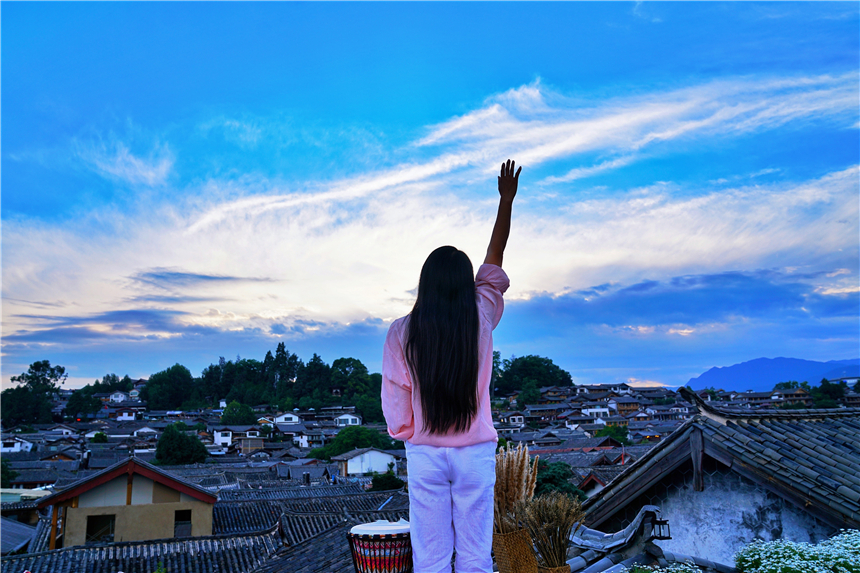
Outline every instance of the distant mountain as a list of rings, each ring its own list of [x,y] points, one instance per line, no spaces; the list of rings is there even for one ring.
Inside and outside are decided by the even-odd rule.
[[[690,379],[688,383],[695,390],[711,387],[719,389],[738,391],[769,391],[778,383],[793,380],[800,382],[806,381],[814,385],[824,378],[830,379],[860,375],[860,359],[838,360],[822,362],[791,358],[761,358],[726,367],[714,367],[697,377]]]

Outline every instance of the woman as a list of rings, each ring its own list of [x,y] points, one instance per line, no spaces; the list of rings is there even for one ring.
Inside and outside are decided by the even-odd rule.
[[[515,162],[502,163],[498,184],[500,203],[486,258],[473,279],[471,260],[464,253],[450,246],[433,250],[422,268],[416,301],[411,313],[391,323],[383,353],[382,405],[390,436],[406,442],[409,473],[410,524],[415,573],[449,573],[452,553],[456,549],[455,570],[459,573],[492,571],[491,557],[496,435],[491,416],[489,389],[492,376],[492,331],[499,322],[503,309],[503,295],[510,283],[501,265],[510,229],[511,213],[521,167],[514,174]]]

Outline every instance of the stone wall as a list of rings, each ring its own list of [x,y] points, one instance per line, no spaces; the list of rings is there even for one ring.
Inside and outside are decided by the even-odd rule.
[[[704,466],[704,492],[695,492],[692,485],[692,463],[685,463],[661,481],[642,494],[598,527],[603,532],[614,532],[628,525],[643,505],[651,504],[660,507],[671,528],[671,540],[656,542],[661,548],[676,553],[698,556],[729,565],[734,565],[733,554],[746,544],[758,539],[766,541],[784,539],[801,542],[816,542],[835,533],[836,529],[814,518],[795,506],[706,456]]]

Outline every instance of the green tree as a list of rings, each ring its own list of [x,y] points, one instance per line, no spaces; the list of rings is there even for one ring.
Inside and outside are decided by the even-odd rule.
[[[614,439],[623,445],[630,445],[627,428],[617,426],[607,427],[597,431],[594,435],[596,437],[602,437],[607,436]]]
[[[166,410],[177,409],[192,393],[194,389],[193,377],[187,368],[177,363],[169,368],[151,375],[147,384],[141,392],[141,399],[147,402],[147,407],[151,410]]]
[[[507,441],[504,437],[500,436],[498,438],[497,448],[497,452],[503,450],[507,447]]]
[[[400,489],[405,485],[404,481],[395,476],[393,472],[389,471],[380,475],[374,475],[372,478],[372,486],[368,491],[387,491]]]
[[[372,429],[362,426],[349,426],[339,431],[336,437],[327,445],[321,448],[314,448],[308,455],[313,458],[329,460],[333,457],[360,448],[374,447],[380,449],[396,449],[396,443],[389,438]]]
[[[2,421],[7,427],[21,424],[44,423],[49,423],[53,421],[52,412],[52,405],[53,395],[65,381],[67,377],[64,366],[51,366],[48,360],[33,362],[26,373],[11,377],[11,382],[19,384],[15,387],[4,390],[0,396],[3,404],[2,413]]]
[[[11,468],[9,462],[4,459],[0,461],[0,466],[3,466],[0,469],[0,481],[2,481],[0,487],[5,488],[12,488],[11,481],[18,477],[19,473]]]
[[[354,400],[357,411],[362,417],[363,423],[379,423],[384,421],[380,398],[366,395],[360,395]]]
[[[227,425],[242,425],[255,424],[258,418],[251,407],[245,404],[241,404],[236,401],[232,401],[227,406],[221,416],[221,423]]]
[[[811,393],[815,408],[834,408],[838,407],[840,402],[848,388],[847,384],[844,380],[839,383],[832,383],[823,378],[817,387],[813,387]]]
[[[568,481],[575,475],[569,465],[563,462],[548,463],[544,460],[539,460],[538,465],[538,473],[536,477],[534,496],[538,496],[547,494],[553,491],[558,491],[577,498],[581,501],[587,499],[584,493]]]
[[[370,388],[370,376],[366,367],[360,360],[353,358],[339,358],[332,363],[331,370],[331,387],[334,389],[339,389],[344,399],[351,401],[356,395],[368,395]]]
[[[96,432],[91,440],[90,439],[91,443],[108,443],[108,439],[107,435],[103,432]]]
[[[64,409],[65,414],[73,418],[81,416],[85,417],[90,414],[96,414],[103,406],[101,400],[92,395],[92,389],[88,386],[73,393],[69,399]]]
[[[305,403],[309,404],[312,400],[315,405],[310,407],[318,408],[333,402],[331,391],[331,368],[315,353],[312,359],[298,369],[297,378],[293,390],[294,394],[299,400],[299,407],[305,408],[301,401],[307,399]]]
[[[781,382],[775,385],[774,390],[784,390],[795,389],[799,388],[799,383],[796,381],[788,381],[784,382]]]
[[[517,400],[518,409],[525,409],[526,406],[530,404],[537,404],[541,396],[540,391],[536,383],[530,379],[526,379]]]
[[[290,398],[295,398],[296,396],[293,391],[293,387],[296,380],[298,371],[302,364],[297,355],[290,353],[285,347],[284,343],[280,342],[277,347],[275,352],[273,368],[275,375],[275,382],[276,394],[279,399]]]
[[[158,441],[156,448],[156,463],[163,465],[180,465],[204,462],[208,454],[206,448],[196,435],[190,435],[177,428],[176,423],[167,426]]]
[[[502,360],[502,371],[496,386],[500,395],[522,389],[524,384],[528,380],[533,381],[537,387],[554,386],[572,386],[572,379],[570,374],[553,363],[551,359],[533,355],[519,357],[513,357],[509,360]]]

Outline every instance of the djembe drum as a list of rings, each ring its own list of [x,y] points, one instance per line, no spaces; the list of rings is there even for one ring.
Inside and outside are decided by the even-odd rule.
[[[350,546],[356,573],[408,573],[412,571],[412,551],[409,530],[409,522],[402,519],[397,522],[391,522],[384,520],[354,526],[347,535]]]

